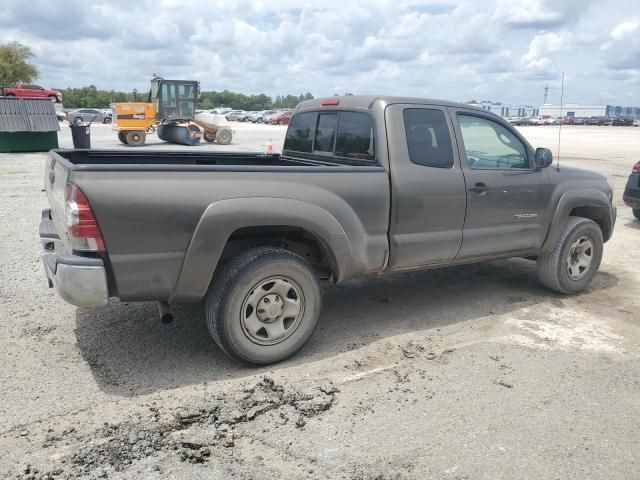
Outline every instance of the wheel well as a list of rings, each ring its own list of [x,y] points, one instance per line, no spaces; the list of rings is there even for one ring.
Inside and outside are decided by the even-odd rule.
[[[599,227],[602,233],[605,242],[610,238],[612,229],[608,208],[603,207],[589,206],[579,206],[572,209],[569,215],[572,216],[587,218],[594,221]]]
[[[312,233],[299,227],[283,225],[284,226],[262,226],[241,228],[233,232],[227,241],[221,255],[219,265],[223,264],[231,258],[248,249],[260,246],[272,246],[285,249],[299,255],[310,263],[322,279],[337,278],[337,263],[329,247],[318,237]]]

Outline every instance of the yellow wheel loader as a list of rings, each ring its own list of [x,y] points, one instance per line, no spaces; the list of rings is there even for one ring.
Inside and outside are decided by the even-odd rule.
[[[203,137],[205,141],[226,144],[231,143],[233,132],[224,119],[210,114],[195,114],[199,91],[199,81],[167,80],[160,77],[152,77],[148,102],[116,103],[111,104],[113,115],[112,125],[122,143],[132,146],[141,146],[145,144],[146,135],[155,132],[161,140],[184,145],[197,145]]]

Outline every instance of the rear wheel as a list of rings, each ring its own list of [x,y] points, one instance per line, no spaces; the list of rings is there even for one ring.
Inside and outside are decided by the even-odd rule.
[[[103,123],[106,124],[111,124],[112,122],[112,118],[107,116],[107,117],[104,118]]]
[[[232,134],[230,130],[226,129],[222,129],[217,131],[216,136],[216,140],[218,144],[225,145],[230,144],[232,140]]]
[[[83,124],[83,120],[82,117],[78,116],[74,118],[73,123],[78,126]]]
[[[601,262],[603,250],[603,240],[602,233],[598,225],[592,220],[580,217],[570,217],[552,252],[538,256],[538,275],[541,282],[547,287],[558,292],[566,294],[578,293],[586,289],[591,282],[597,272]]]
[[[227,263],[212,282],[205,300],[205,310],[208,328],[215,342],[231,357],[241,362],[251,364],[269,364],[283,360],[294,354],[308,341],[316,327],[321,305],[321,292],[316,273],[308,262],[301,257],[286,250],[270,247],[258,247],[239,255]]]
[[[124,144],[127,144],[126,136],[126,132],[122,131],[119,131],[117,135],[120,142]]]
[[[636,219],[640,220],[640,209],[633,209],[633,215],[634,215]]]
[[[57,96],[53,95],[51,95],[48,97],[52,102],[57,103],[59,101]]]
[[[133,146],[140,146],[144,145],[146,136],[144,131],[127,131],[126,134],[126,144]]]

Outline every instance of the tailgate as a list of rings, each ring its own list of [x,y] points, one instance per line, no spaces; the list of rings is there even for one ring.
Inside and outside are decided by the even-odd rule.
[[[51,210],[51,218],[67,252],[71,251],[70,242],[65,227],[65,190],[70,171],[68,162],[55,154],[50,152],[48,155],[45,168],[44,180],[46,192]]]

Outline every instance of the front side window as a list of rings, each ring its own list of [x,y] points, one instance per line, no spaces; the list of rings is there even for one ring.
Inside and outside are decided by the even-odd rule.
[[[471,115],[459,114],[458,117],[468,164],[471,169],[529,169],[529,164],[524,144],[509,130],[497,122],[481,117]]]
[[[409,158],[415,164],[438,168],[453,168],[454,160],[452,142],[444,113],[440,110],[417,108],[409,108],[403,112]]]

